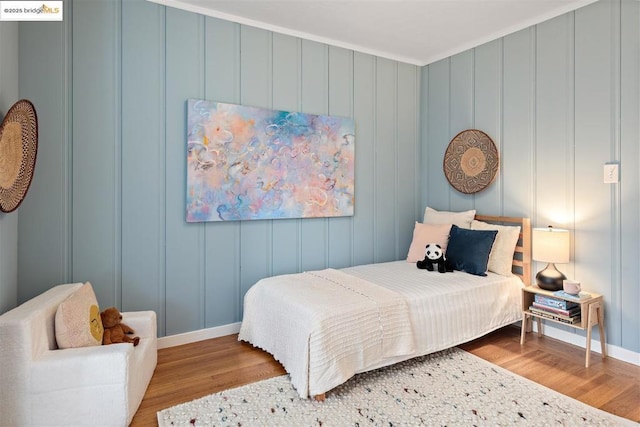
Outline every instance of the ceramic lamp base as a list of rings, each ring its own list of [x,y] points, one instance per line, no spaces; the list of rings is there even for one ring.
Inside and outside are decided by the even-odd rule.
[[[552,291],[563,290],[563,281],[567,278],[562,272],[558,271],[553,263],[549,263],[546,268],[537,273],[536,278],[537,285],[542,289]]]

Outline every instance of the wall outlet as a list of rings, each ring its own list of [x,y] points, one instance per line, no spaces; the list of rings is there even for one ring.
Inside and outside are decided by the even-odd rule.
[[[605,164],[604,167],[604,183],[618,183],[619,181],[619,165],[617,164]]]

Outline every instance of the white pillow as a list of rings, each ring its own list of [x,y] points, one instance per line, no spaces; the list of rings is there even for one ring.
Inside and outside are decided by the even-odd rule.
[[[512,267],[513,257],[516,245],[519,238],[520,230],[520,226],[507,226],[491,224],[482,221],[472,220],[471,227],[472,230],[498,230],[489,258],[488,265],[488,270],[501,275],[506,276],[512,275]]]
[[[426,206],[423,223],[428,224],[454,224],[460,227],[469,229],[472,221],[473,221],[477,210],[471,210],[459,212],[438,211]]]

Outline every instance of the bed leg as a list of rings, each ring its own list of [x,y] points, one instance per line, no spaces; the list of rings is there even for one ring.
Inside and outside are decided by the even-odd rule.
[[[326,395],[327,394],[323,393],[314,396],[314,400],[318,402],[324,402],[325,398],[326,400]]]

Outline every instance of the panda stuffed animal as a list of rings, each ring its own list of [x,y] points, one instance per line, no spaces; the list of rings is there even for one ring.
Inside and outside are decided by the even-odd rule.
[[[441,245],[431,243],[426,245],[425,252],[425,256],[424,260],[417,262],[417,268],[422,269],[426,269],[429,271],[434,271],[434,264],[437,265],[438,272],[443,273],[448,272],[446,271],[452,272],[453,270],[448,264],[445,257]]]

